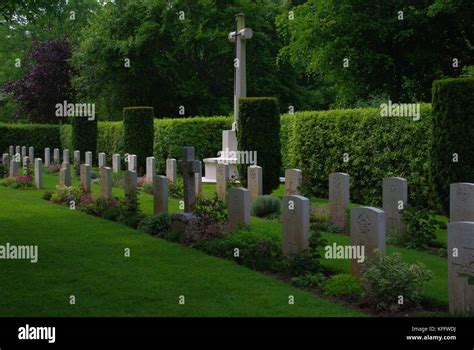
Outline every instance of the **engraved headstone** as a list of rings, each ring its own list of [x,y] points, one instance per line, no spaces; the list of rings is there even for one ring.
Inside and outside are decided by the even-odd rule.
[[[151,183],[155,174],[156,169],[155,164],[155,158],[153,157],[147,157],[146,160],[146,180]]]
[[[106,166],[106,154],[102,152],[98,154],[98,167],[101,168]]]
[[[28,154],[27,156],[27,150],[26,146],[22,146],[21,149],[21,159],[24,160],[26,156],[27,158]]]
[[[35,185],[37,189],[41,189],[42,187],[42,173],[43,169],[42,160],[41,158],[37,158],[36,157],[34,166],[35,180]]]
[[[9,176],[11,177],[15,177],[19,175],[19,162],[16,161],[16,159],[13,159],[11,160],[10,161]]]
[[[15,153],[14,147],[15,146],[11,145],[9,147],[9,153],[10,157],[14,157],[13,156]]]
[[[50,152],[50,148],[45,148],[44,151],[44,163],[45,167],[49,167],[51,163],[50,156],[51,156]]]
[[[262,195],[263,191],[263,171],[262,167],[258,166],[249,166],[248,169],[247,174],[247,178],[248,188],[250,192],[250,198],[251,204],[258,197]]]
[[[110,167],[104,167],[100,168],[100,177],[101,193],[100,191],[101,196],[109,199],[112,198],[112,172]]]
[[[74,167],[75,173],[76,176],[80,176],[80,171],[81,161],[80,152],[79,150],[75,150],[73,154]]]
[[[285,195],[300,195],[300,189],[303,182],[303,175],[301,170],[297,169],[287,169],[285,172]]]
[[[377,208],[369,207],[359,207],[351,209],[351,226],[350,230],[351,244],[352,247],[364,247],[364,261],[372,256],[375,249],[378,249],[381,253],[385,253],[385,215],[384,211]],[[351,265],[352,274],[359,277],[361,273],[361,263],[358,258],[352,256],[352,267]]]
[[[114,173],[119,173],[121,168],[121,163],[120,154],[113,154],[112,159],[112,168]]]
[[[250,225],[250,194],[248,189],[233,187],[229,189],[227,198],[228,204],[228,229],[232,231],[236,230],[240,225]]]
[[[70,162],[70,158],[69,151],[68,149],[64,149],[63,152],[63,160],[62,158],[63,163],[68,163]]]
[[[128,170],[133,171],[137,171],[137,156],[133,154],[129,154],[128,159]]]
[[[406,207],[408,199],[407,180],[400,177],[389,177],[383,179],[383,209],[385,213],[386,227],[386,233],[388,234],[401,235],[405,233],[405,224],[402,218],[402,212]]]
[[[21,147],[20,146],[16,146],[15,149],[15,154],[20,154],[21,157]]]
[[[93,156],[91,151],[87,151],[85,154],[85,164],[87,164],[91,166],[93,166]]]
[[[126,196],[127,196],[134,193],[137,189],[137,173],[134,171],[126,170],[124,173],[124,192]]]
[[[166,175],[168,179],[171,183],[176,184],[177,178],[177,160],[173,158],[169,159],[167,159],[166,164]]]
[[[164,212],[168,212],[168,178],[165,176],[155,175],[153,179],[153,185],[154,207],[154,214],[158,214]]]
[[[454,183],[450,185],[450,209],[449,220],[450,222],[469,221],[474,221],[474,183]]]
[[[216,167],[216,192],[219,198],[225,201],[226,200],[227,192],[228,181],[230,180],[230,171],[229,166],[228,164],[224,164],[218,163]]]
[[[469,284],[468,278],[474,276],[474,222],[463,221],[461,222],[452,222],[448,224],[448,279],[449,301],[449,312],[474,312],[474,285]]]
[[[349,175],[344,173],[331,173],[329,176],[329,199],[330,219],[331,223],[337,225],[343,232],[347,232],[348,224],[348,217],[347,210],[349,207],[349,197],[350,199],[349,190]]]
[[[80,178],[82,190],[87,193],[90,192],[91,188],[91,165],[87,164],[82,164],[80,167]]]
[[[63,162],[60,171],[60,186],[64,186],[69,187],[71,186],[71,178],[70,163]]]
[[[60,162],[60,155],[58,147],[57,149],[56,147],[53,151],[53,160],[54,164],[59,164]]]
[[[34,157],[34,147],[29,147],[28,151],[28,155],[29,159],[28,160],[33,164],[35,158]]]
[[[284,255],[299,254],[309,247],[309,229],[310,221],[309,217],[310,203],[309,199],[299,195],[283,196],[283,211],[282,215],[283,237],[283,251]]]

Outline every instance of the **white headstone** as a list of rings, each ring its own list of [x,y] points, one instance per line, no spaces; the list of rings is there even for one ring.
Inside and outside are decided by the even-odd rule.
[[[106,158],[106,154],[102,152],[98,154],[98,164],[99,168],[101,168],[107,165]]]
[[[303,174],[301,170],[297,169],[287,169],[285,172],[285,195],[299,195],[301,194],[300,189],[303,182]]]
[[[216,171],[216,192],[219,198],[225,201],[226,199],[228,182],[230,179],[230,174],[229,165],[227,164],[217,164]]]
[[[353,247],[364,247],[364,260],[371,257],[375,249],[378,249],[381,253],[385,253],[385,215],[384,211],[377,208],[369,207],[359,207],[351,209],[351,225],[350,229],[351,245]],[[359,277],[361,273],[361,263],[357,257],[352,257],[352,274]]]
[[[91,151],[87,151],[85,154],[85,164],[87,164],[91,166],[92,168],[93,164],[93,156]]]
[[[36,158],[34,168],[35,166],[35,185],[37,189],[41,189],[42,187],[42,169],[43,171],[42,159],[40,158]]]
[[[21,157],[22,161],[26,156],[27,158],[27,150],[26,146],[22,146],[21,149]]]
[[[156,169],[155,164],[155,158],[153,157],[147,157],[146,160],[146,180],[150,182],[152,182],[155,174]]]
[[[309,247],[309,229],[310,221],[309,217],[310,203],[309,199],[299,195],[283,196],[283,211],[282,215],[283,237],[283,251],[284,255],[299,254]]]
[[[248,167],[247,178],[248,188],[250,192],[250,198],[251,204],[258,197],[262,195],[263,191],[263,171],[262,167],[253,165]]]
[[[344,173],[331,173],[329,176],[329,197],[330,219],[331,223],[336,225],[344,232],[346,232],[348,227],[348,215],[347,211],[349,207],[349,202],[350,198],[349,191],[349,175]]]
[[[87,164],[82,164],[80,167],[80,172],[81,186],[83,190],[87,193],[90,192],[91,188],[91,165]]]
[[[133,154],[130,154],[128,157],[128,170],[133,171],[137,171],[137,156]]]
[[[126,196],[131,194],[137,190],[137,173],[134,171],[126,170],[124,173],[124,193]]]
[[[155,175],[153,179],[153,185],[154,207],[154,214],[158,214],[164,212],[168,212],[168,178],[165,176]]]
[[[10,146],[9,147],[9,154],[11,158],[15,153],[14,146],[12,145]]]
[[[169,159],[167,159],[166,164],[166,175],[168,179],[171,183],[176,184],[177,178],[177,160],[173,158]]]
[[[60,171],[60,186],[63,186],[70,187],[72,183],[71,182],[71,176],[70,163],[66,162],[63,162]]]
[[[18,162],[14,159],[13,159],[11,160],[10,161],[9,176],[11,177],[15,177],[19,175],[19,162]]]
[[[474,222],[460,221],[462,222],[452,222],[448,224],[448,279],[449,301],[449,312],[474,312],[474,285],[468,283],[468,276],[474,276]]]
[[[45,148],[44,151],[44,158],[45,160],[44,165],[47,167],[49,167],[51,163],[50,158],[51,154],[50,153],[50,148]]]
[[[474,221],[474,183],[454,183],[450,185],[450,211],[449,218],[450,222],[469,221]]]
[[[21,156],[21,147],[20,146],[16,146],[15,149],[15,154],[20,154]]]
[[[110,167],[104,167],[100,168],[100,177],[101,193],[100,191],[101,196],[109,199],[112,198],[112,172]]]
[[[59,164],[60,162],[60,158],[59,149],[57,148],[56,147],[53,151],[53,160],[54,164]]]
[[[386,231],[387,234],[401,235],[405,233],[405,224],[402,217],[402,212],[405,208],[407,204],[408,198],[407,180],[400,177],[389,177],[383,179],[383,209],[385,213]]]
[[[250,194],[248,189],[232,187],[228,192],[228,214],[229,212],[228,221],[228,228],[231,232],[235,230],[241,225],[250,225]]]
[[[69,151],[68,149],[64,149],[63,152],[63,163],[65,162],[69,163],[70,162],[70,158]]]
[[[120,154],[113,154],[112,159],[112,168],[114,173],[119,173],[121,168],[121,163]]]

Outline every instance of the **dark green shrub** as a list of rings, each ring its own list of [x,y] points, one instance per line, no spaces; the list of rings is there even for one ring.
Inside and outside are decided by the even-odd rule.
[[[436,232],[438,227],[443,224],[443,223],[433,218],[432,213],[427,209],[419,207],[410,206],[406,206],[402,213],[402,219],[406,226],[406,232],[400,237],[396,239],[400,240],[397,243],[411,249],[423,250],[432,246],[437,237]]]
[[[269,195],[265,195],[256,198],[252,204],[251,211],[253,216],[262,217],[267,216],[271,214],[279,214],[281,211],[281,202],[280,198]]]
[[[364,289],[359,280],[354,276],[347,274],[338,274],[327,279],[323,285],[324,294],[332,296],[353,296],[357,297],[363,295]]]
[[[8,168],[6,164],[0,164],[0,178],[3,178],[7,176],[8,174]]]
[[[92,120],[88,120],[87,118],[71,118],[72,138],[72,150],[80,150],[83,158],[86,151],[92,152],[94,161],[97,159],[97,131],[98,127],[96,119]]]
[[[199,242],[195,247],[205,252],[210,255],[230,260],[258,271],[269,271],[278,272],[287,269],[287,259],[283,256],[281,248],[278,243],[270,238],[266,238],[257,237],[248,231],[244,230],[237,233],[227,234],[222,239],[216,239]]]
[[[30,146],[35,147],[35,155],[43,157],[42,151],[49,146],[51,150],[55,148],[61,148],[60,131],[59,125],[33,124],[0,124],[0,150],[7,150],[10,145],[24,145],[28,147]]]
[[[291,273],[293,277],[304,276],[308,274],[322,273],[324,269],[321,264],[321,260],[322,256],[321,252],[321,248],[327,245],[327,241],[321,237],[321,233],[317,232],[315,226],[311,225],[310,233],[311,235],[309,241],[309,247],[300,254],[296,254],[290,257],[290,267]]]
[[[138,196],[138,191],[133,191],[125,196],[120,202],[119,206],[120,210],[120,214],[118,220],[120,222],[126,225],[136,229],[143,218],[140,208]]]
[[[117,221],[120,215],[120,210],[118,206],[109,206],[103,210],[100,216],[101,218],[112,221]]]
[[[257,152],[257,161],[258,165],[263,167],[263,194],[269,194],[280,185],[279,179],[282,163],[280,137],[280,118],[277,98],[264,97],[266,98],[241,98],[239,102],[239,109],[238,132],[237,134],[239,150],[246,152]],[[247,185],[247,167],[251,164],[239,164],[238,169],[241,182],[245,188]]]
[[[392,255],[384,255],[376,251],[372,258],[367,261],[363,264],[363,273],[362,281],[366,295],[370,304],[377,309],[384,310],[396,311],[403,308],[412,307],[418,305],[421,300],[421,294],[424,283],[428,281],[432,278],[432,273],[425,265],[417,263],[411,265],[403,261],[400,254],[396,253]],[[403,299],[403,304],[398,303],[401,296]]]
[[[430,172],[431,180],[437,201],[447,214],[449,207],[449,188],[451,183],[464,182],[474,182],[474,78],[462,78],[460,79],[452,79],[440,80],[433,82],[432,103],[433,112]],[[457,162],[453,160],[457,156]]]
[[[169,213],[160,213],[160,214],[149,216],[144,219],[140,222],[139,229],[143,231],[152,235],[164,236],[169,232],[171,225],[171,221]]]
[[[325,279],[325,276],[321,273],[307,273],[307,274],[300,276],[294,277],[291,279],[291,283],[295,286],[301,288],[303,288],[311,286],[320,286],[324,283]]]
[[[123,126],[124,128],[124,149],[126,153],[137,155],[137,163],[138,169],[145,169],[146,165],[146,157],[153,155],[154,125],[154,113],[152,107],[126,107],[123,112],[124,116]]]

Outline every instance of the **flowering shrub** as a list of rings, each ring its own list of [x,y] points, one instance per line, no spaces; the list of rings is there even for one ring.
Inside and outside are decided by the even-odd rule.
[[[195,209],[193,213],[196,219],[192,226],[188,228],[181,238],[181,242],[185,244],[191,244],[206,240],[223,237],[224,231],[224,227],[227,221],[228,215],[225,203],[215,195],[213,199],[209,199],[201,197],[198,200]]]
[[[77,188],[64,186],[56,186],[56,188],[50,199],[53,203],[60,204],[64,204],[69,205],[71,201],[75,201],[73,202],[78,203],[80,202],[81,195],[81,191]]]
[[[16,189],[21,189],[30,188],[34,187],[33,179],[31,176],[27,175],[26,176],[22,176],[8,177],[3,180],[3,186],[10,187]]]

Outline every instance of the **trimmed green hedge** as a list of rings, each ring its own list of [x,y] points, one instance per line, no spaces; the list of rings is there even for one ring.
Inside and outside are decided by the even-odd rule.
[[[437,196],[437,201],[446,213],[449,208],[449,188],[451,183],[464,182],[474,182],[474,78],[466,78],[462,79],[450,79],[435,81],[433,85],[432,101],[433,113],[431,155],[430,170],[433,189]]]
[[[382,191],[382,178],[389,176],[400,176],[408,179],[409,193],[409,203],[427,205],[431,205],[429,174],[429,151],[431,140],[431,107],[422,103],[420,110],[421,120],[415,121],[408,117],[381,117],[379,108],[295,113],[291,127],[287,125],[289,143],[285,146],[289,153],[287,163],[303,170],[305,194],[328,198],[328,177],[331,172],[345,172],[351,176],[350,201],[366,205],[381,205]],[[344,153],[348,153],[349,161],[344,163]]]
[[[4,153],[8,153],[9,147],[11,145],[25,146],[29,147],[31,146],[35,148],[35,156],[44,157],[44,148],[49,147],[52,149],[61,147],[60,132],[60,125],[29,124],[0,124],[0,150]]]
[[[92,152],[94,161],[97,157],[97,128],[98,123],[96,119],[92,120],[88,120],[87,118],[72,118],[71,123],[71,141],[70,150],[80,150],[82,155],[89,151]],[[68,146],[68,144],[63,144],[64,146]]]
[[[123,109],[123,127],[124,147],[127,153],[134,154],[137,156],[137,168],[143,173],[146,166],[146,157],[153,155],[154,125],[154,116],[153,107],[127,107]]]
[[[257,152],[257,164],[263,168],[263,194],[269,194],[279,186],[279,177],[282,165],[281,156],[280,133],[280,117],[277,98],[269,97],[255,97],[251,98],[241,98],[239,102],[239,114],[237,138],[239,151],[250,152]],[[247,185],[247,169],[250,164],[238,164],[238,169],[240,180],[245,188]]]
[[[199,160],[211,157],[217,157],[217,153],[222,149],[222,131],[231,129],[232,119],[229,117],[195,117],[190,118],[166,119],[155,120],[155,131],[154,154],[156,158],[157,167],[160,173],[164,173],[166,169],[166,158],[173,158],[180,159],[182,156],[182,147],[187,146],[195,146],[195,158]]]

